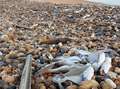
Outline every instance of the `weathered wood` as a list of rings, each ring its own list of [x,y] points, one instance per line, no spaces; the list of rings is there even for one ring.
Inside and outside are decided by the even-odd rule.
[[[32,72],[31,68],[32,62],[32,55],[28,55],[26,61],[26,63],[24,67],[22,75],[19,89],[31,89],[31,72]]]

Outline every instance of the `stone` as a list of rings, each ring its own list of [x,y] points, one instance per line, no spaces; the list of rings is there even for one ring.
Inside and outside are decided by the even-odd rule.
[[[110,78],[117,78],[117,73],[110,71],[109,70],[108,75]]]
[[[119,74],[120,74],[120,68],[118,67],[116,67],[114,71]]]
[[[105,81],[108,85],[109,86],[114,89],[115,87],[116,89],[116,84],[110,79],[105,79]]]
[[[77,85],[71,85],[66,88],[67,89],[78,89]]]
[[[14,76],[7,75],[3,75],[2,77],[2,81],[3,79],[6,83],[13,84],[17,81],[16,80]]]
[[[91,89],[96,88],[100,85],[99,84],[97,81],[93,80],[88,80],[81,82],[81,83],[79,87],[79,89],[90,89],[93,88]]]

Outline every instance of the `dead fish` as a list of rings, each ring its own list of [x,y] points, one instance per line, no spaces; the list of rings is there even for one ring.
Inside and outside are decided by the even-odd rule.
[[[62,57],[57,57],[55,60],[63,61],[64,64],[74,64],[83,60],[79,58],[81,57],[75,56],[60,56]]]
[[[90,66],[84,71],[83,76],[83,80],[91,80],[94,74],[94,70],[92,66]]]
[[[67,89],[78,89],[77,86],[78,85],[71,85],[66,88]]]
[[[69,71],[70,67],[71,66],[65,65],[63,66],[62,66],[58,68],[53,69],[49,69],[50,72],[54,73],[58,73],[66,71]]]
[[[90,64],[87,64],[83,66],[75,65],[72,67],[71,66],[69,71],[70,72],[68,72],[62,75],[64,76],[62,77],[59,75],[53,77],[53,80],[54,82],[59,84],[60,89],[63,89],[63,85],[62,87],[61,83],[66,81],[67,80],[72,81],[74,83],[79,85],[81,81],[85,80],[89,80],[93,77],[94,73],[94,71]]]
[[[96,71],[97,71],[105,60],[105,53],[100,53],[95,55],[94,53],[93,56],[91,54],[90,59],[91,60],[87,59],[90,61],[94,63],[92,64],[95,70]],[[93,59],[93,60],[92,61],[92,59]]]
[[[112,59],[110,57],[106,57],[106,58],[103,64],[102,65],[100,71],[101,69],[101,73],[103,71],[106,75],[108,73],[111,67],[111,63]]]
[[[82,55],[90,55],[91,53],[91,52],[83,50],[80,50],[76,48],[74,48],[70,50],[73,50],[79,54]]]

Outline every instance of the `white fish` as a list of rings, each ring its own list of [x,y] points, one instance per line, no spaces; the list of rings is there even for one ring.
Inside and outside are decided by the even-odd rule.
[[[98,62],[98,66],[101,66],[102,64],[105,60],[105,53],[100,53],[99,56],[99,58],[97,62]]]
[[[94,70],[92,66],[90,65],[83,73],[83,79],[86,80],[91,80],[94,74]]]
[[[69,80],[77,84],[80,84],[81,81],[86,80],[91,80],[92,76],[93,78],[94,72],[94,71],[92,67],[91,68],[91,64],[87,64],[83,66],[80,66],[76,64],[71,67],[70,68],[69,72],[65,73],[63,78],[59,76],[59,79],[57,75],[57,78],[56,75],[53,79],[54,82],[59,83],[57,82],[61,83],[67,81],[65,80]],[[59,84],[60,86],[61,88],[61,84]]]
[[[88,58],[87,58],[90,63],[94,63],[97,62],[98,58],[99,60],[99,53],[98,52],[95,52],[91,53],[89,56],[88,54]]]
[[[92,63],[92,64],[95,70],[97,71],[104,62],[105,60],[105,53],[104,52],[102,53],[97,53],[96,55],[94,54],[88,57],[90,58],[88,60],[94,63]],[[93,59],[93,60],[92,61],[92,59]]]
[[[74,63],[79,62],[83,60],[79,58],[81,57],[75,56],[62,56],[55,59],[56,60],[63,61],[64,64],[76,64]]]
[[[71,50],[73,50],[81,55],[90,55],[91,53],[91,52],[83,50],[79,50],[79,49],[74,48]]]
[[[53,73],[57,72],[68,71],[69,71],[71,66],[66,65],[62,66],[58,68],[53,69],[49,69],[50,72],[55,72]]]
[[[106,75],[109,71],[111,67],[111,63],[112,59],[110,57],[106,57],[105,61],[104,62],[101,67],[101,70],[104,71],[104,72]]]

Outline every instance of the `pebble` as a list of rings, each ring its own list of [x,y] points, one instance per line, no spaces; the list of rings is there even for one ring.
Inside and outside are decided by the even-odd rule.
[[[77,85],[71,85],[66,88],[67,89],[78,89]]]
[[[116,89],[116,84],[110,79],[106,79],[105,81],[108,85],[109,86],[114,89],[115,87]]]
[[[0,67],[1,67],[6,64],[5,63],[4,61],[0,61]]]
[[[6,83],[13,84],[17,81],[16,80],[14,76],[7,75],[3,75],[2,77],[2,81],[3,79]]]
[[[18,66],[18,68],[22,70],[24,67],[24,63],[19,63]]]
[[[16,86],[12,85],[14,86],[10,86],[7,88],[5,89],[17,89]]]
[[[3,54],[0,50],[0,56],[4,55]]]
[[[118,67],[116,67],[115,70],[116,73],[120,74],[120,68]]]
[[[25,2],[25,5],[20,3],[22,0],[18,3],[20,5],[16,5],[18,0],[16,0],[15,4],[14,5],[14,0],[10,0],[7,2],[8,0],[5,0],[5,4],[0,4],[1,9],[0,12],[2,12],[0,15],[0,28],[2,27],[0,38],[0,74],[4,73],[3,74],[2,79],[4,79],[6,83],[12,83],[16,85],[14,86],[19,86],[19,82],[18,80],[15,84],[16,77],[13,77],[14,73],[16,73],[16,72],[11,72],[10,68],[9,70],[8,68],[7,73],[2,71],[2,67],[5,61],[6,65],[4,66],[15,66],[18,70],[20,69],[22,70],[24,65],[25,59],[27,53],[32,53],[34,60],[33,59],[34,66],[32,66],[32,68],[37,69],[39,69],[35,60],[37,60],[37,58],[40,65],[42,64],[51,63],[57,55],[55,55],[59,53],[59,57],[65,55],[65,53],[69,53],[66,55],[76,55],[72,52],[67,52],[72,48],[84,48],[84,49],[93,51],[94,50],[103,49],[107,47],[110,48],[114,49],[118,54],[120,53],[119,48],[120,48],[119,41],[119,29],[120,27],[118,22],[120,9],[119,7],[107,6],[99,6],[95,4],[91,5],[74,5],[76,6],[70,5],[55,5],[47,4],[43,5],[39,4],[29,4],[29,7]],[[120,63],[116,62],[113,66],[113,70],[110,71],[114,73],[106,74],[108,75],[112,78],[118,79],[117,80],[120,86],[119,82],[118,77],[120,73],[119,68]],[[53,51],[49,51],[49,46],[50,48],[52,44],[53,44],[59,48],[54,50],[54,46],[52,50]],[[38,82],[38,86],[41,85],[40,89],[44,89],[49,88],[43,84],[39,84]],[[87,84],[89,85],[85,84],[86,87],[89,88],[88,86],[92,86],[93,80],[92,80]],[[73,88],[71,89],[76,88],[76,85],[70,85],[67,89]],[[46,74],[46,78],[48,78],[48,76],[54,76],[50,73]],[[44,55],[45,53],[45,58],[39,58],[40,55]],[[95,72],[95,76],[100,76],[102,75],[96,74]],[[53,87],[51,83],[51,88],[54,89],[54,85]],[[11,25],[17,25],[17,26],[11,27]],[[15,88],[10,86],[9,86],[10,89]],[[105,80],[104,84],[108,85]],[[97,87],[98,83],[94,82]],[[110,89],[111,85],[110,87],[103,89]],[[112,82],[113,86],[111,87],[115,87],[115,86]],[[66,39],[69,38],[69,37],[74,39]],[[120,59],[119,55],[117,59]],[[39,80],[39,77],[35,78]],[[41,24],[41,23],[45,23],[46,24]],[[14,32],[14,27],[15,27],[15,31]],[[19,74],[19,72],[18,71],[17,74]],[[103,81],[101,77],[101,81]],[[83,88],[85,87],[81,87],[79,88]],[[3,58],[5,57],[6,59]]]
[[[110,78],[117,78],[117,73],[110,71],[109,70],[108,75]]]
[[[25,54],[21,52],[22,53],[17,53],[17,57],[25,56]]]
[[[79,89],[87,89],[96,88],[100,85],[99,84],[97,81],[93,80],[88,80],[81,82],[81,83],[79,87]]]
[[[103,89],[113,89],[113,88],[109,86],[111,85],[109,85],[105,82],[104,81],[100,83],[100,85],[102,88]]]
[[[40,83],[40,88],[38,89],[47,89],[43,83]]]
[[[3,88],[5,84],[6,83],[2,80],[0,80],[0,89],[4,89]]]

